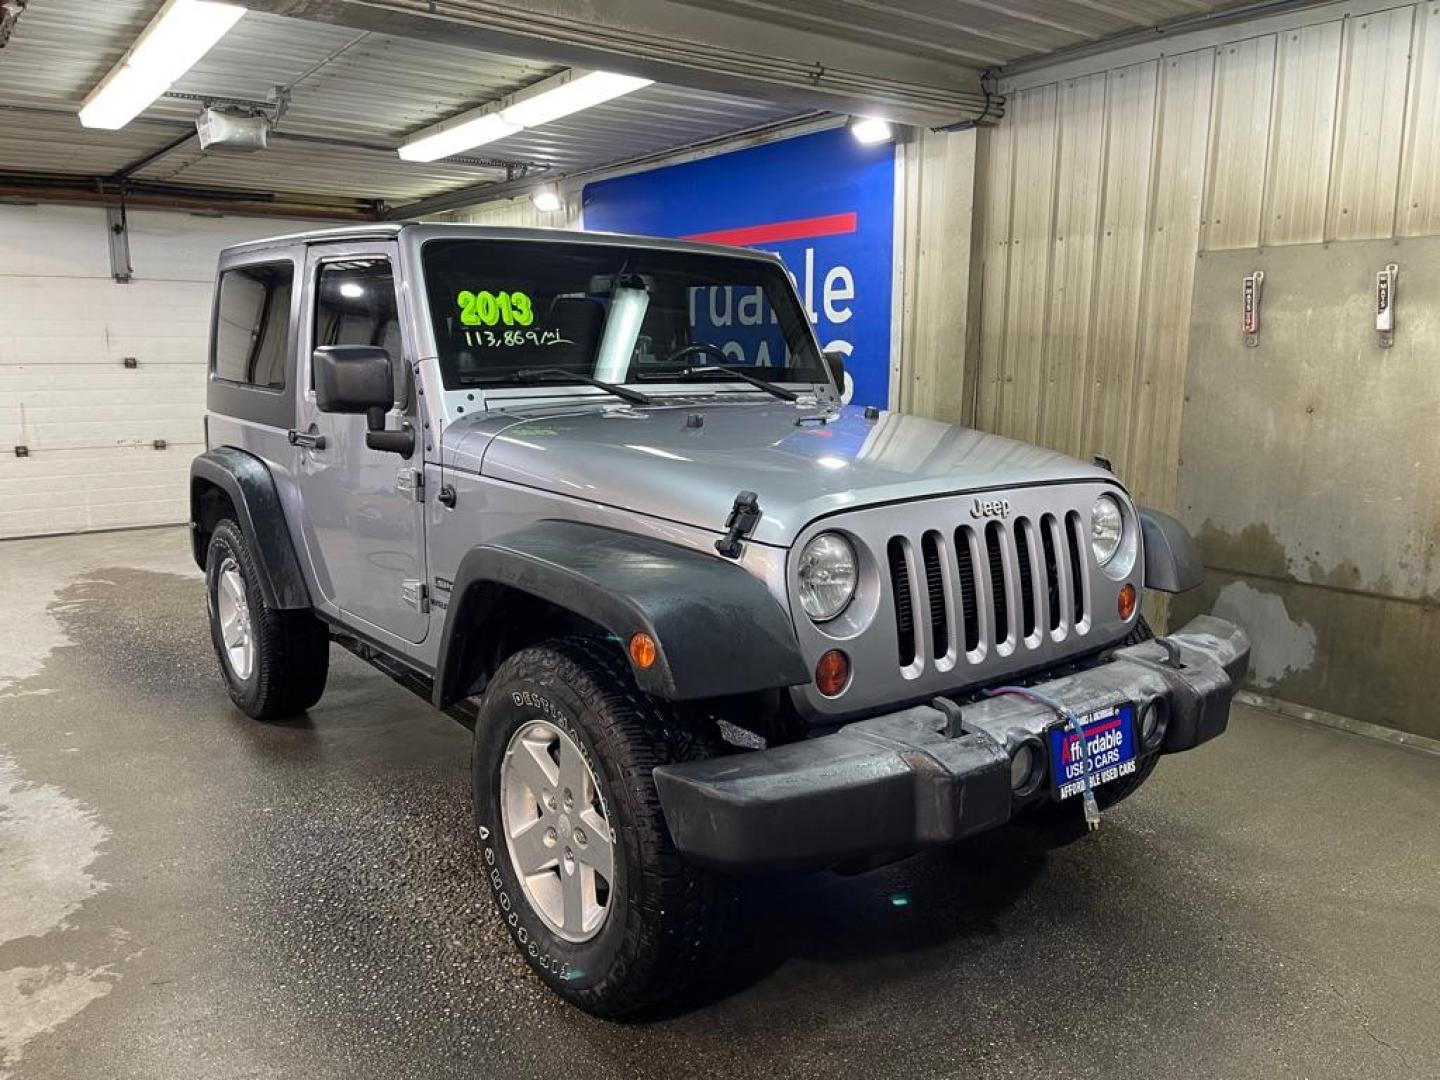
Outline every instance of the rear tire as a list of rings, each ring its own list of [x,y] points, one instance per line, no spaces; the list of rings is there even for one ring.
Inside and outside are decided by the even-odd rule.
[[[627,664],[611,645],[594,639],[564,639],[525,649],[505,660],[489,684],[477,717],[472,760],[474,807],[484,869],[501,916],[525,959],[558,995],[595,1016],[616,1017],[649,1007],[675,994],[707,968],[730,902],[721,881],[688,863],[672,846],[652,777],[655,766],[712,755],[716,742],[688,730],[668,707],[638,691]]]
[[[225,519],[216,524],[209,544],[206,573],[207,603],[212,641],[231,700],[248,716],[262,721],[298,714],[312,706],[322,696],[328,673],[329,644],[327,627],[308,611],[286,611],[273,608],[265,601],[256,564],[248,542],[235,520]]]

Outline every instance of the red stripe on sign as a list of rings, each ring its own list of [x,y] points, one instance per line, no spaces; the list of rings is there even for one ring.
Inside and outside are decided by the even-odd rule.
[[[1089,739],[1117,728],[1121,725],[1121,718],[1117,716],[1116,718],[1098,725],[1084,727],[1085,739]],[[1079,737],[1072,732],[1068,732],[1063,743],[1063,752],[1067,753]]]
[[[768,243],[854,233],[858,227],[858,216],[856,212],[844,213],[693,234],[681,238],[687,240],[737,246],[753,246]]]

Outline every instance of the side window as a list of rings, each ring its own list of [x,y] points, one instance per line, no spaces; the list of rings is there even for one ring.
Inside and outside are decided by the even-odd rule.
[[[387,258],[355,258],[321,264],[318,275],[315,306],[314,345],[372,345],[384,348],[389,353],[395,384],[395,401],[400,404],[407,402],[407,372],[403,359],[393,270]]]
[[[220,278],[215,346],[215,377],[227,381],[271,389],[283,389],[286,383],[287,349],[294,267],[288,262],[246,266],[225,271]]]

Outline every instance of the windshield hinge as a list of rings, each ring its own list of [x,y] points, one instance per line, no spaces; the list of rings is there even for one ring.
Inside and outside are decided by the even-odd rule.
[[[422,614],[429,613],[430,607],[428,589],[425,583],[414,579],[404,579],[401,584],[401,602]]]
[[[751,491],[742,491],[737,494],[725,524],[727,535],[714,543],[716,550],[727,558],[738,559],[743,550],[742,541],[752,533],[762,515],[756,494]]]
[[[419,469],[404,468],[397,472],[396,486],[398,491],[403,494],[408,494],[416,501],[424,501],[424,479],[423,474]]]

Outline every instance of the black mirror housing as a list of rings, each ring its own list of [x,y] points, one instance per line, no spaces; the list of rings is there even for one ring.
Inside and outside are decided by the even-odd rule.
[[[845,365],[844,354],[837,351],[827,351],[823,355],[827,367],[839,391],[843,394],[845,385]]]
[[[385,349],[376,346],[358,345],[332,345],[315,348],[312,359],[317,406],[322,412],[353,414],[372,414],[370,410],[379,410],[383,427],[383,416],[394,405],[394,385],[389,354]]]
[[[356,345],[334,345],[315,348],[312,358],[317,406],[322,412],[367,415],[366,446],[371,449],[398,454],[408,459],[415,450],[415,434],[407,421],[399,431],[385,431],[386,415],[396,402],[391,360],[387,350],[376,346]]]

